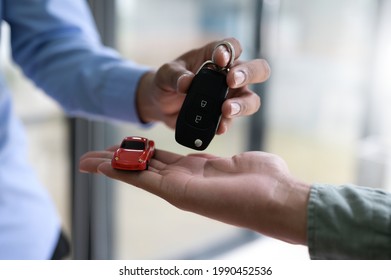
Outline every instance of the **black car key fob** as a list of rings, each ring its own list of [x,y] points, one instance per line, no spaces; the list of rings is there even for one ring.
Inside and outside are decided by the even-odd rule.
[[[213,61],[206,61],[201,67],[193,79],[181,109],[178,116],[176,125],[175,138],[178,143],[189,148],[197,150],[203,150],[207,148],[215,134],[221,118],[221,109],[222,105],[225,100],[228,91],[228,87],[226,81],[226,76],[227,70],[219,68]]]

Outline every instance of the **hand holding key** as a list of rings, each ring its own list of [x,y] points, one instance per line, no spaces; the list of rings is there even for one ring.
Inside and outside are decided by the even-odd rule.
[[[175,138],[178,143],[190,148],[197,150],[205,150],[213,138],[216,132],[221,116],[221,108],[228,92],[228,88],[226,76],[234,61],[235,55],[235,51],[232,45],[228,41],[223,41],[215,47],[215,50],[212,55],[212,59],[203,63],[193,79],[177,119],[176,125]],[[225,67],[221,67],[215,62],[214,57],[215,52],[219,46],[224,46],[229,50],[230,56],[229,62]]]
[[[202,64],[213,57],[215,63],[221,67],[225,67],[229,63],[231,55],[227,47],[221,44],[222,41],[217,41],[208,44],[201,48],[195,49],[188,52],[179,57],[175,60],[162,66],[155,72],[150,72],[141,79],[137,94],[137,105],[140,118],[145,122],[161,121],[171,128],[175,128],[178,115],[190,85],[196,73]],[[233,118],[239,116],[251,115],[259,109],[260,105],[260,100],[259,96],[248,88],[249,84],[263,82],[268,79],[270,73],[270,69],[266,61],[262,59],[257,59],[244,62],[238,59],[242,50],[239,42],[233,38],[222,40],[230,43],[235,51],[235,59],[232,66],[227,74],[226,79],[229,90],[226,98],[221,108],[221,120],[217,129],[216,134],[222,134],[227,130]]]

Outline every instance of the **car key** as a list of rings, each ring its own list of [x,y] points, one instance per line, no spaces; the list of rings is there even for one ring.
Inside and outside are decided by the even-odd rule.
[[[213,55],[211,60],[206,61],[200,68],[193,79],[181,109],[178,116],[176,125],[175,138],[178,143],[189,148],[197,150],[205,150],[213,139],[219,124],[221,117],[221,108],[228,92],[228,86],[226,82],[226,76],[233,61],[235,56],[233,46],[227,42],[223,42],[214,48],[224,44],[229,50],[231,55],[231,59],[229,63],[226,67],[219,67],[213,60]]]

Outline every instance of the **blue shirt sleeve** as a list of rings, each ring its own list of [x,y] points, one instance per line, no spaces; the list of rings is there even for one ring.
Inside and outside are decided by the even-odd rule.
[[[52,0],[48,1],[40,0],[6,0],[4,6],[3,17],[9,24],[11,31],[12,54],[15,61],[22,69],[26,76],[33,80],[35,84],[60,103],[68,114],[96,118],[113,119],[140,123],[135,103],[135,95],[139,80],[148,69],[133,62],[124,60],[113,50],[102,45],[96,31],[92,17],[85,1],[79,0]]]
[[[315,184],[311,189],[308,207],[308,242],[309,252],[312,259],[391,259],[391,194],[382,191],[378,189],[348,185],[338,186]]]

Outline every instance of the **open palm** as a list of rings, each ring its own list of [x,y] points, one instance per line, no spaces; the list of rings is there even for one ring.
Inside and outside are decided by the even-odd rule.
[[[274,155],[262,152],[246,152],[227,159],[206,154],[193,154],[185,156],[157,149],[155,156],[151,161],[149,169],[145,171],[124,171],[116,170],[111,167],[112,150],[88,152],[80,160],[80,170],[84,172],[100,173],[117,180],[139,187],[164,199],[180,209],[192,212],[227,223],[252,229],[285,240],[292,239],[280,231],[286,231],[286,219],[294,220],[305,219],[305,212],[300,216],[292,217],[297,212],[289,210],[286,214],[284,208],[278,208],[290,202],[295,193],[287,181],[293,180],[285,163],[281,158]],[[280,218],[283,213],[286,217]]]

